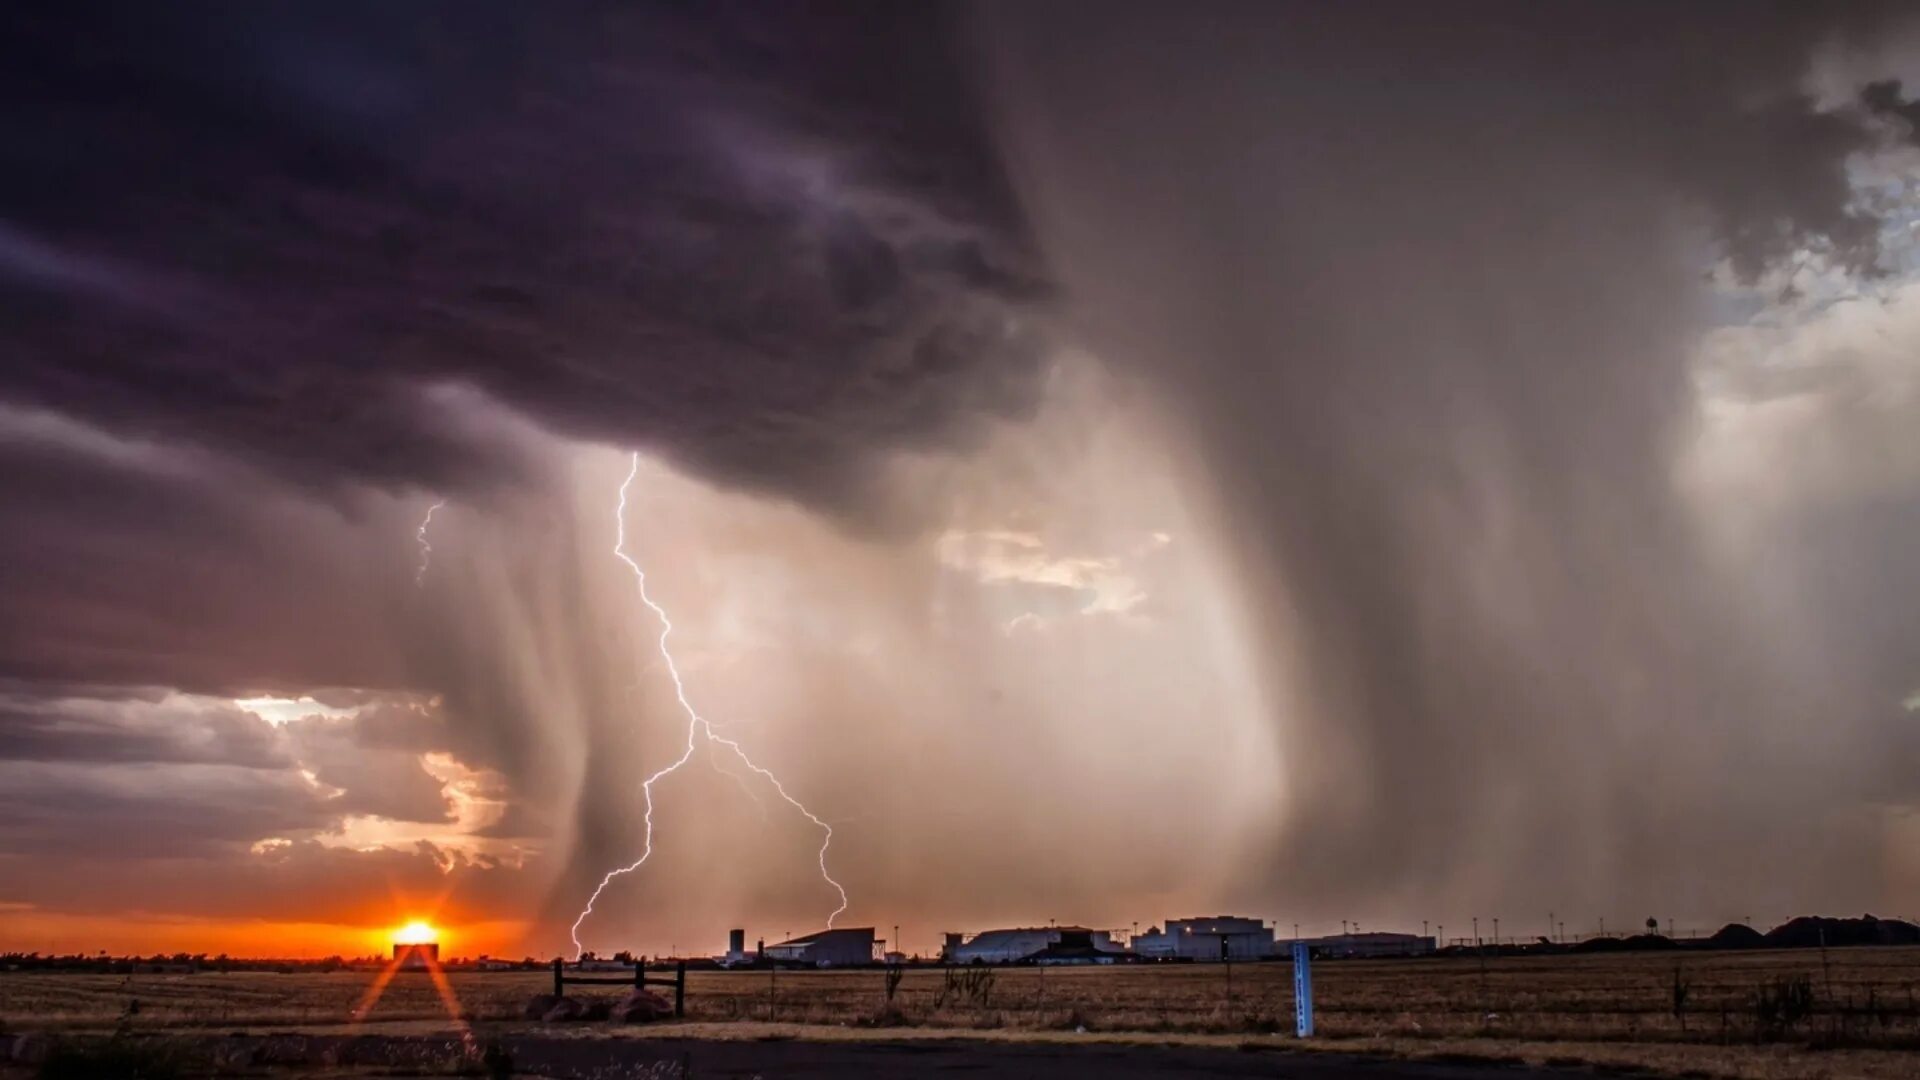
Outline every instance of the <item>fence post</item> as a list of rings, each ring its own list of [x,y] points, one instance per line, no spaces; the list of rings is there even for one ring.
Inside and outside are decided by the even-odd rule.
[[[676,1019],[684,1018],[684,1006],[686,979],[686,964],[685,960],[679,960],[676,967],[676,977],[674,1009]]]
[[[1313,1036],[1313,1012],[1310,961],[1310,946],[1305,941],[1295,941],[1292,948],[1296,1013],[1296,1037],[1305,1038]]]
[[[564,981],[563,972],[563,958],[556,957],[552,962],[554,984],[553,997],[559,998],[564,996],[563,985]]]
[[[646,964],[644,956],[636,955],[634,962],[635,968],[634,973],[636,990],[643,990],[645,985],[645,972]]]

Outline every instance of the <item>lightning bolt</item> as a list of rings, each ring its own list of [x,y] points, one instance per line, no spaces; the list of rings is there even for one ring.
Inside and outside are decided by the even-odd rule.
[[[653,785],[685,764],[696,750],[698,737],[731,751],[747,769],[767,780],[782,799],[823,832],[823,841],[816,854],[821,877],[838,893],[840,904],[827,918],[828,929],[850,904],[845,888],[828,872],[826,858],[833,836],[833,828],[791,795],[772,772],[753,761],[738,741],[721,736],[691,703],[668,643],[673,627],[667,612],[648,595],[645,570],[625,551],[625,515],[629,489],[639,469],[639,453],[633,453],[630,470],[620,488],[616,513],[616,543],[612,552],[633,572],[641,601],[652,611],[662,625],[657,647],[674,687],[676,698],[688,721],[685,749],[676,760],[648,777],[642,784],[645,808],[643,850],[639,858],[627,865],[610,870],[603,878],[570,928],[570,936],[578,957],[584,950],[579,938],[580,927],[593,912],[596,901],[614,879],[640,869],[652,855],[653,825]]]
[[[428,539],[428,528],[435,513],[446,505],[446,500],[442,499],[431,505],[416,531],[416,537],[420,553],[420,560],[416,575],[416,587],[422,586],[430,563],[432,549]]]

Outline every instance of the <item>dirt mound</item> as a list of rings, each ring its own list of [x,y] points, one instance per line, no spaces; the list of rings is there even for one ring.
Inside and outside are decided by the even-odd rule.
[[[1654,934],[1642,934],[1621,938],[1596,938],[1584,940],[1571,946],[1571,952],[1620,952],[1669,950],[1678,948],[1677,943],[1664,935]]]
[[[1739,949],[1763,947],[1766,943],[1765,935],[1742,923],[1729,923],[1707,939],[1707,947],[1717,949]]]
[[[1780,948],[1829,947],[1864,945],[1920,944],[1920,927],[1901,920],[1882,920],[1869,914],[1856,919],[1809,916],[1797,917],[1767,933],[1764,938],[1767,945]]]
[[[559,1023],[604,1020],[611,1014],[612,1004],[604,1000],[585,1001],[574,998],[540,994],[530,999],[522,1014],[526,1017],[548,1023]]]
[[[630,992],[620,1001],[612,1006],[609,1016],[614,1022],[631,1023],[647,1022],[672,1018],[674,1013],[672,1002],[661,994],[642,989],[637,989]]]

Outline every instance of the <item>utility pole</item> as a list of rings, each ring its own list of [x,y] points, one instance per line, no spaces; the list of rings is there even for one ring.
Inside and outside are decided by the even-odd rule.
[[[1548,936],[1550,941],[1557,941],[1554,928],[1555,924],[1555,918],[1554,913],[1550,910],[1548,922]]]
[[[1494,944],[1497,949],[1500,945],[1500,933],[1499,929],[1500,919],[1496,917],[1492,920],[1494,932]]]
[[[1475,947],[1478,948],[1480,944],[1480,937],[1478,933],[1478,919],[1476,915],[1472,919],[1472,930]]]

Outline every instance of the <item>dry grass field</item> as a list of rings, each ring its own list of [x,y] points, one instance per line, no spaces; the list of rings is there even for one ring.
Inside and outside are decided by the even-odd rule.
[[[1635,954],[1320,962],[1315,965],[1318,1048],[1358,1048],[1401,1056],[1470,1055],[1542,1062],[1636,1065],[1675,1075],[1766,1078],[1909,1077],[1920,1073],[1920,947],[1755,952]],[[692,973],[689,977],[687,1029],[705,1037],[762,1037],[771,1024],[804,1037],[878,1029],[977,1034],[987,1037],[1187,1040],[1254,1047],[1291,1045],[1291,966],[1283,962],[1232,966],[1195,965],[1100,968],[907,970],[889,998],[885,971]],[[217,1031],[278,1026],[344,1030],[371,981],[370,974],[221,974],[121,976],[0,972],[0,1030]],[[465,1017],[481,1026],[517,1021],[528,998],[551,987],[546,973],[458,973],[450,981]],[[369,1024],[447,1018],[427,976],[398,976],[366,1019]]]
[[[1856,948],[1794,951],[1323,961],[1315,966],[1318,1029],[1323,1037],[1484,1037],[1537,1040],[1692,1042],[1792,1041],[1920,1048],[1920,948]],[[1291,1030],[1291,966],[1284,962],[1232,965],[1203,965],[1036,969],[908,969],[890,1000],[881,970],[822,972],[697,972],[689,975],[689,1020],[815,1024],[1251,1034]],[[0,972],[0,1022],[17,1029],[98,1028],[128,1024],[139,1029],[345,1023],[372,978],[365,974],[78,975]],[[474,1020],[516,1020],[527,998],[551,985],[545,973],[455,973],[450,982],[465,1013]],[[395,978],[368,1020],[435,1019],[446,1015],[426,976],[410,974]],[[1793,1001],[1793,983],[1802,982],[1811,997]]]

